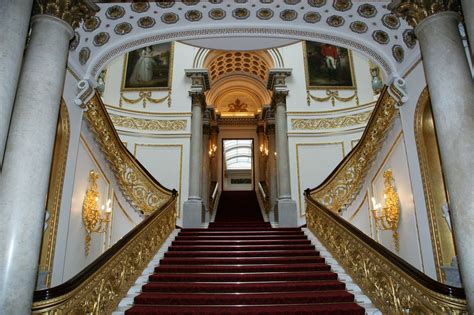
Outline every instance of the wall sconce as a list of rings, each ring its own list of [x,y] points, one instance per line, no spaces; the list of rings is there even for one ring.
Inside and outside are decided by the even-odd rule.
[[[396,251],[399,252],[400,247],[399,242],[398,228],[400,216],[400,202],[393,183],[394,182],[392,170],[390,169],[385,170],[383,175],[384,179],[384,198],[385,204],[384,208],[379,202],[378,204],[373,196],[372,201],[374,209],[372,211],[374,217],[375,225],[378,230],[391,230],[393,233],[393,238]]]
[[[101,210],[99,210],[97,203],[99,200],[99,194],[97,182],[99,175],[95,171],[91,170],[89,173],[89,183],[83,203],[82,214],[83,223],[87,233],[85,239],[85,253],[87,257],[90,249],[91,237],[91,233],[105,233],[108,228],[108,224],[111,220],[111,214],[112,210],[110,206],[111,200],[109,199],[106,205],[102,205]]]
[[[260,154],[264,157],[269,155],[269,151],[267,145],[265,144],[261,144],[259,148],[260,152]]]
[[[210,144],[209,147],[209,151],[208,151],[210,158],[214,158],[217,150],[217,145],[213,144]]]

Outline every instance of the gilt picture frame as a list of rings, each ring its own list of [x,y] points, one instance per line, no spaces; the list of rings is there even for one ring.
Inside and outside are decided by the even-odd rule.
[[[167,90],[171,89],[172,82],[174,43],[168,42],[144,47],[130,52],[126,54],[124,64],[122,78],[122,91],[143,91],[141,90],[152,91]]]
[[[317,89],[333,90],[348,89],[357,89],[354,73],[354,65],[352,52],[345,48],[323,43],[306,41],[303,44],[304,61],[305,65],[306,84],[308,90]]]

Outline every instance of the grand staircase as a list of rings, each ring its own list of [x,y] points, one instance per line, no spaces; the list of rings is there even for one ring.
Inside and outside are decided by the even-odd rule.
[[[261,219],[260,211],[253,205],[254,221],[236,221],[235,210],[244,203],[254,204],[252,195],[234,193],[225,195],[220,205],[233,211],[228,212],[222,209],[215,221],[205,229],[182,229],[150,276],[148,283],[143,286],[140,294],[135,297],[133,306],[124,313],[128,315],[137,314],[364,314],[366,310],[354,302],[354,295],[348,292],[344,283],[338,280],[338,276],[325,261],[300,228],[273,228]],[[252,218],[250,210],[245,209],[245,218]]]

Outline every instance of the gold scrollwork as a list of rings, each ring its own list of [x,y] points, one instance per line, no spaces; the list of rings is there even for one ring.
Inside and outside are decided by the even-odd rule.
[[[140,102],[142,102],[143,109],[144,108],[146,108],[147,102],[153,103],[154,104],[158,104],[163,102],[168,99],[167,105],[171,108],[171,88],[170,90],[169,88],[168,93],[165,97],[159,98],[152,98],[152,92],[150,91],[139,91],[138,98],[135,99],[127,98],[122,91],[120,94],[119,107],[122,107],[124,101],[127,103],[132,104],[136,104]]]
[[[357,90],[355,90],[353,95],[347,97],[343,97],[339,96],[339,91],[326,90],[326,97],[318,97],[314,95],[311,94],[309,90],[307,90],[307,105],[310,106],[311,104],[311,100],[313,100],[319,102],[325,102],[330,100],[333,107],[337,104],[335,104],[336,100],[340,102],[348,102],[354,99],[355,99],[356,103],[356,106],[359,106],[359,99],[358,95]]]
[[[332,217],[331,213],[324,210],[310,198],[306,199],[307,208],[306,212],[307,226],[318,238],[355,282],[371,300],[374,305],[384,314],[468,314],[466,300],[442,294],[432,290],[421,283],[394,263],[387,257],[370,246],[356,235],[343,224]]]
[[[85,113],[85,117],[88,123],[90,129],[95,135],[97,141],[110,164],[112,170],[117,180],[119,186],[126,198],[134,208],[143,214],[148,215],[165,203],[171,197],[171,192],[162,187],[153,180],[142,168],[131,155],[120,140],[117,134],[102,102],[99,95],[96,94],[87,104],[88,109]]]
[[[317,130],[332,129],[349,127],[355,125],[359,125],[367,123],[371,115],[371,111],[366,111],[368,112],[364,112],[345,116],[329,118],[309,119],[291,119],[292,129],[297,130]]]
[[[187,124],[187,120],[154,120],[123,116],[111,114],[109,115],[113,123],[116,127],[123,127],[127,128],[140,130],[161,131],[182,131],[186,130]]]
[[[388,8],[394,12],[397,15],[402,17],[407,20],[408,24],[414,28],[421,22],[426,18],[437,13],[447,11],[460,11],[459,1],[455,0],[433,0],[429,1],[421,0],[402,0],[400,1],[394,1],[392,5],[391,3]]]
[[[343,161],[340,167],[318,187],[314,189],[310,192],[313,198],[334,212],[338,212],[352,201],[358,193],[361,188],[370,165],[379,150],[387,132],[398,112],[395,99],[389,95],[386,88],[384,88],[364,133],[359,143]]]
[[[174,198],[164,209],[160,209],[160,213],[144,226],[142,226],[136,235],[87,279],[76,288],[64,295],[42,301],[33,302],[32,314],[111,314],[132,285],[140,275],[166,239],[175,228],[176,220],[176,199]]]

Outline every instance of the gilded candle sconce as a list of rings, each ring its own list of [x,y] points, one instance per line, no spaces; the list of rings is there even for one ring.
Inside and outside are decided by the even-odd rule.
[[[399,252],[400,248],[398,229],[400,218],[400,204],[398,195],[395,188],[393,174],[391,169],[386,169],[383,174],[384,180],[384,198],[385,206],[382,206],[379,202],[378,204],[373,196],[372,199],[373,207],[372,211],[376,228],[379,230],[391,230],[393,233],[393,238],[396,251]]]
[[[91,233],[105,233],[108,229],[109,222],[111,221],[111,216],[112,210],[110,206],[111,200],[109,199],[106,205],[104,205],[99,209],[98,203],[100,196],[98,189],[97,180],[99,176],[95,171],[91,170],[89,173],[89,183],[83,203],[82,214],[83,223],[86,230],[85,245],[85,253],[87,257],[89,255],[91,240]]]

